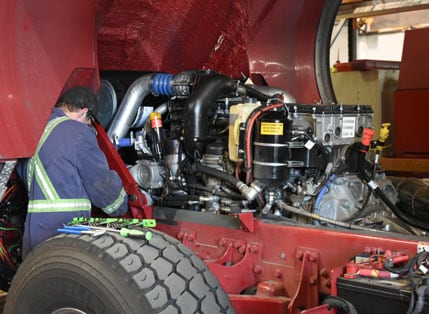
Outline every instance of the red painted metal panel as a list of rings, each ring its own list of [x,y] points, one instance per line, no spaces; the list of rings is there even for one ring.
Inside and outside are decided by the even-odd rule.
[[[260,28],[253,27],[254,34],[248,48],[250,73],[261,73],[269,85],[281,87],[289,91],[300,102],[310,102],[319,101],[320,98],[316,84],[314,64],[315,56],[316,33],[322,9],[325,1],[319,0],[315,1],[271,1],[272,8],[263,15],[264,11],[257,16],[252,17]],[[267,3],[264,8],[268,7]]]
[[[395,151],[398,157],[429,158],[429,138],[427,135],[427,118],[429,115],[429,89],[423,89],[421,90],[399,90],[395,92],[395,105],[394,109],[395,133],[394,137]]]
[[[257,296],[243,295],[230,295],[230,299],[233,306],[235,310],[238,314],[243,313],[249,314],[250,313],[287,313],[287,303],[282,301],[281,299],[270,298],[266,298]]]
[[[37,1],[27,0],[12,0],[8,1],[0,1],[0,37],[2,41],[0,48],[0,159],[5,159],[31,156],[35,148],[50,112],[67,81],[71,85],[76,83],[97,86],[98,82],[96,71],[95,38],[95,13],[97,9],[97,2],[88,0],[70,0],[66,1],[48,0]]]
[[[419,29],[409,30],[405,32],[402,58],[398,83],[398,90],[409,89],[429,89],[429,64],[428,60],[429,50],[429,28],[425,28],[423,29]]]
[[[398,83],[398,89],[395,93],[395,103],[394,112],[395,122],[394,128],[395,154],[399,157],[429,158],[429,138],[426,136],[427,132],[426,124],[429,113],[429,78],[428,74],[429,70],[429,63],[427,58],[429,51],[429,28],[411,30],[407,31],[405,35],[403,52]]]
[[[233,1],[229,0],[208,1],[188,0],[182,1],[172,0],[160,1],[134,0],[114,0],[107,13],[103,24],[98,33],[100,69],[109,70],[124,70],[161,71],[175,73],[185,70],[205,68],[215,70],[221,70],[226,74],[248,73],[248,68],[245,48],[248,41],[249,11],[251,4],[248,0]]]
[[[33,1],[27,0],[0,1],[0,35],[4,43],[0,48],[0,102],[1,106],[0,127],[0,159],[27,157],[32,155],[51,108],[65,86],[78,83],[98,87],[97,55],[100,60],[101,69],[160,71],[176,73],[183,70],[203,68],[221,71],[235,77],[259,73],[268,83],[289,90],[300,102],[311,102],[319,100],[314,71],[314,58],[315,36],[324,0],[281,1],[277,0],[251,1],[247,0],[233,1],[227,0],[204,2],[194,0],[153,2],[145,0],[72,0],[58,2],[54,0]],[[95,34],[97,28],[99,48],[96,49]]]
[[[185,70],[203,68],[219,71],[240,79],[242,75],[259,74],[270,84],[288,90],[300,102],[311,102],[320,100],[315,77],[314,60],[316,37],[319,19],[325,0],[307,0],[291,1],[269,0],[254,1],[244,0],[235,1],[225,0],[203,2],[195,0],[180,1],[170,0],[159,2],[140,0],[115,0],[107,11],[105,20],[98,34],[100,70],[113,70],[161,71],[175,73]]]

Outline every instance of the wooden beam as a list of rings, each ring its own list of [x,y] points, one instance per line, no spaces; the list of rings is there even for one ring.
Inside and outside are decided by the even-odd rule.
[[[429,9],[429,0],[422,0],[417,2],[412,0],[405,0],[401,1],[397,0],[384,1],[382,2],[379,0],[371,0],[357,3],[353,3],[345,4],[341,5],[337,15],[337,19],[342,19],[364,17],[374,16],[379,15],[394,14],[402,12],[415,11],[420,10]]]
[[[379,162],[384,170],[389,171],[412,172],[420,172],[429,173],[429,159],[424,159],[402,158],[380,158]]]

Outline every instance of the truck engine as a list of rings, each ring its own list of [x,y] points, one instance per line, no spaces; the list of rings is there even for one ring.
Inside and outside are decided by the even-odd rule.
[[[370,176],[392,203],[396,203],[397,193],[392,183],[381,169],[367,160],[365,164],[358,165],[358,147],[366,130],[372,128],[372,108],[367,105],[317,104],[298,104],[288,92],[277,88],[256,85],[232,79],[221,74],[208,71],[190,71],[174,75],[162,73],[142,75],[129,86],[116,113],[113,112],[117,93],[109,80],[103,80],[101,93],[101,107],[109,108],[110,117],[103,117],[109,137],[125,160],[132,175],[151,205],[222,214],[236,214],[250,211],[256,216],[278,219],[294,219],[315,224],[326,223],[342,226],[356,226],[388,230],[402,230],[393,220],[389,220],[385,204],[371,190],[362,177],[359,168],[365,167]],[[118,84],[117,80],[112,79],[113,84]]]
[[[0,287],[8,293],[3,313],[235,313],[239,314],[256,313],[428,313],[429,227],[424,205],[417,204],[417,211],[401,198],[395,179],[378,164],[389,135],[389,120],[379,130],[371,104],[337,101],[330,76],[329,53],[333,28],[342,0],[260,1],[178,1],[112,0],[34,1],[0,1],[1,33],[5,43],[0,48]],[[128,211],[121,217],[109,217],[93,204],[89,218],[78,217],[56,229],[59,234],[43,242],[22,260],[21,247],[28,200],[25,188],[16,171],[20,160],[33,157],[51,111],[66,90],[81,85],[99,94],[93,126],[110,170],[117,172],[128,198]]]

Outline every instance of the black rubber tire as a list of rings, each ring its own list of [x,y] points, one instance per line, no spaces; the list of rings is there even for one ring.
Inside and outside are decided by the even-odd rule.
[[[180,313],[184,314],[195,313],[235,313],[228,297],[218,281],[203,262],[189,249],[176,240],[162,233],[155,232],[153,238],[149,241],[138,240],[122,237],[114,233],[109,233],[99,237],[94,237],[87,235],[61,235],[48,240],[37,247],[25,258],[12,282],[3,313],[17,314],[72,313],[110,313],[114,314],[147,313]]]

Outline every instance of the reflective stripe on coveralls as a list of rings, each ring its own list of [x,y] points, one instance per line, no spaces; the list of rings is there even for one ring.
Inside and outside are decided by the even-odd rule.
[[[117,209],[124,200],[126,193],[124,189],[122,188],[118,197],[114,202],[107,206],[101,209],[107,214],[110,214],[117,210]]]
[[[44,143],[55,127],[61,123],[69,119],[68,117],[60,117],[50,121],[47,125],[33,157],[28,161],[27,182],[29,192],[33,178],[35,178],[46,200],[29,200],[28,212],[33,213],[59,212],[88,211],[91,209],[91,203],[89,199],[61,199],[55,189],[43,166],[38,154]]]

